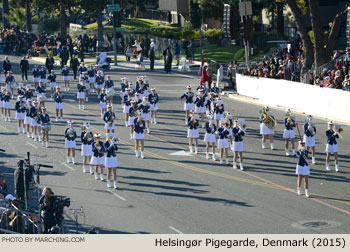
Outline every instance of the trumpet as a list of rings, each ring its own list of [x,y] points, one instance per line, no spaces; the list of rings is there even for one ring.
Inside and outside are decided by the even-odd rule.
[[[335,131],[339,136],[342,140],[343,138],[343,136],[342,136],[344,129],[343,131],[342,125],[338,124],[340,125],[335,125]]]

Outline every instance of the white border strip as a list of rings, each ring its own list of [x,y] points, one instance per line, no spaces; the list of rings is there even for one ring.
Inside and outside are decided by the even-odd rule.
[[[70,166],[63,162],[61,162],[61,164],[70,169],[74,171],[76,171],[76,169],[71,167],[72,166]]]
[[[112,194],[116,197],[124,201],[125,201],[127,200],[116,193],[108,189],[105,190]]]
[[[175,228],[171,226],[168,227],[179,234],[184,234],[184,233]]]

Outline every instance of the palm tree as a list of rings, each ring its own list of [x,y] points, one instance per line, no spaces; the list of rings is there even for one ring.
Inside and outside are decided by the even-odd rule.
[[[6,14],[4,15],[7,20],[13,25],[19,26],[21,30],[26,22],[26,13],[24,8],[15,8],[10,11],[10,14]]]

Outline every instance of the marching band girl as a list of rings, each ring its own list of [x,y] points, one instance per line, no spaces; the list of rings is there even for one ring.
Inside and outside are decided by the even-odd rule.
[[[137,77],[136,86],[136,92],[140,94],[140,98],[142,101],[144,94],[144,82],[142,77],[140,76]]]
[[[126,89],[128,86],[127,81],[128,83],[128,79],[126,77],[122,77],[121,80],[122,81],[120,85],[121,89],[120,95],[122,102],[122,106],[124,103],[124,98],[123,100],[125,93]]]
[[[16,113],[15,118],[18,122],[18,133],[21,133],[21,127],[24,135],[26,133],[24,125],[25,111],[25,103],[23,100],[23,95],[19,95],[18,97],[18,101],[16,102],[15,107]]]
[[[148,90],[149,86],[149,82],[147,77],[145,76],[143,76],[144,83],[143,94],[143,95],[148,97],[149,96],[149,92]]]
[[[106,88],[106,92],[108,90],[113,90],[114,88],[114,84],[112,80],[111,81],[111,76],[109,75],[107,75],[107,79],[104,83],[104,88]],[[111,95],[107,97],[108,99],[108,103],[114,104],[113,103],[113,95]]]
[[[85,96],[86,86],[81,82],[77,84],[78,94],[77,92],[77,97],[79,105],[79,109],[83,109],[83,110],[85,109],[84,104],[85,106]]]
[[[56,112],[56,121],[58,121],[60,115],[60,121],[63,121],[63,101],[62,103],[63,96],[60,92],[60,88],[58,85],[56,88],[56,91],[54,95],[54,105]]]
[[[105,162],[105,166],[107,169],[107,187],[110,188],[112,187],[111,181],[112,171],[113,173],[113,185],[116,190],[118,187],[117,176],[117,172],[118,162],[116,152],[118,149],[118,142],[116,138],[112,138],[114,139],[108,137],[105,143],[104,144],[104,148],[106,153]]]
[[[156,92],[156,91],[155,87],[152,87],[151,90],[151,94],[149,94],[149,99],[148,99],[150,103],[151,123],[153,119],[153,123],[156,124],[157,124],[156,117],[158,109],[159,96],[158,95]]]
[[[86,72],[83,72],[82,78],[81,76],[80,78],[80,82],[83,83],[81,84],[85,86],[85,100],[87,103],[88,99],[89,91],[90,84],[89,86],[88,75],[87,77]]]
[[[103,88],[104,83],[104,79],[103,76],[102,76],[100,71],[97,71],[97,74],[95,78],[96,87],[99,99],[100,97],[101,91]]]
[[[39,121],[40,120],[42,135],[42,145],[44,148],[44,142],[46,142],[46,146],[48,149],[49,145],[48,143],[49,139],[48,135],[49,129],[46,129],[42,126],[50,124],[50,119],[49,115],[48,115],[45,107],[42,107],[42,114],[41,112]]]
[[[198,154],[198,141],[199,135],[198,131],[199,123],[199,116],[193,111],[191,111],[191,115],[188,119],[188,124],[187,122],[188,128],[187,137],[189,140],[189,147],[190,153],[193,153],[193,149],[192,145],[193,143],[193,139],[195,142],[195,154]]]
[[[24,95],[24,100],[26,101],[30,99],[32,99],[33,95],[33,92],[31,90],[31,86],[29,83],[26,87],[26,89]]]
[[[69,70],[67,65],[62,69],[62,73],[64,84],[64,91],[69,91]]]
[[[83,72],[86,72],[87,70],[87,68],[86,68],[84,63],[83,63],[79,66],[78,71],[79,73],[80,71],[80,75],[79,77],[80,79],[83,75]]]
[[[18,83],[17,95],[19,96],[20,95],[24,96],[22,97],[24,102],[25,102],[25,95],[24,97],[25,93],[25,90],[23,86],[23,83]]]
[[[144,156],[144,136],[145,122],[141,110],[139,110],[137,114],[137,118],[135,118],[133,122],[134,124],[133,140],[134,138],[135,140],[135,151],[136,157],[139,157],[139,153],[138,150],[140,146],[141,153],[141,157],[143,160]]]
[[[10,113],[11,106],[10,102],[11,98],[11,94],[8,90],[8,92],[5,91],[3,97],[3,105],[4,115],[5,121],[11,122],[9,121],[11,121],[10,116],[11,116]]]
[[[284,130],[283,137],[285,141],[285,151],[287,156],[290,156],[288,147],[289,143],[289,139],[291,141],[292,149],[292,155],[294,156],[296,155],[295,148],[295,139],[294,128],[296,125],[294,117],[291,115],[291,111],[289,108],[286,112],[286,117],[284,121],[285,128]]]
[[[38,139],[40,143],[41,141],[41,128],[40,115],[41,113],[40,108],[38,105],[38,101],[36,100],[33,101],[34,105],[31,109],[30,116],[32,119],[32,131],[34,135],[34,138],[33,136],[35,143]]]
[[[229,145],[232,151],[233,151],[233,125],[232,116],[230,110],[226,110],[228,111],[224,112],[224,118],[228,119],[227,120],[227,122],[226,126],[229,133],[228,137],[229,141]]]
[[[191,90],[191,86],[189,85],[187,86],[187,90],[181,97],[181,99],[185,98],[186,100],[184,104],[184,109],[186,113],[185,116],[185,121],[187,125],[188,123],[189,114],[194,108],[194,104],[193,102],[194,94]]]
[[[297,153],[296,151],[296,155],[298,158],[298,162],[296,168],[296,174],[298,175],[297,186],[297,191],[298,195],[302,195],[301,191],[301,187],[302,179],[304,176],[305,196],[309,198],[310,197],[309,192],[309,187],[308,178],[310,174],[310,171],[307,160],[308,158],[308,152],[305,148],[305,143],[299,140],[299,145]]]
[[[207,100],[205,105],[206,109],[206,114],[212,114],[213,116],[215,105],[215,100],[214,93],[212,92],[209,93],[209,98]]]
[[[107,100],[106,89],[104,88],[102,88],[102,93],[100,95],[100,102],[101,114],[101,118],[103,118],[107,108]]]
[[[46,77],[47,72],[46,71],[45,66],[41,66],[41,69],[39,71],[40,77],[40,81],[43,82],[43,83],[46,89],[47,80]]]
[[[130,106],[131,105],[129,109],[129,117],[128,126],[130,126],[130,139],[133,139],[134,127],[134,121],[136,117],[136,115],[137,107],[136,102],[133,98],[130,102]]]
[[[11,90],[11,99],[15,98],[14,97],[13,93],[14,95],[13,89],[16,88],[16,84],[14,76],[12,75],[12,71],[8,71],[8,76],[7,76],[5,81],[6,83],[6,88],[7,90]]]
[[[5,114],[4,103],[4,98],[6,94],[6,90],[4,86],[1,87],[0,96],[0,102],[1,114],[1,118],[4,119],[5,119],[5,115],[3,114]]]
[[[202,128],[206,127],[205,126],[204,117],[205,110],[206,98],[204,95],[204,89],[200,88],[199,90],[198,88],[198,94],[194,102],[195,106],[195,112],[197,115],[198,113],[200,117],[202,122]]]
[[[142,101],[140,98],[140,94],[137,92],[136,91],[134,98],[136,105],[139,105]]]
[[[207,89],[204,84],[200,84],[196,89],[198,93],[199,90],[201,90],[203,91],[203,96],[206,97],[207,97]]]
[[[90,126],[89,122],[85,122],[83,128],[83,130],[81,134],[82,147],[81,150],[81,155],[83,158],[83,172],[85,173],[87,172],[86,167],[87,164],[90,164],[92,153],[93,134],[91,129]]]
[[[75,163],[75,154],[76,142],[76,138],[77,136],[76,131],[73,126],[74,122],[75,121],[70,120],[68,121],[67,122],[68,126],[65,130],[65,148],[67,149],[67,153],[66,155],[67,159],[67,163],[70,163],[71,160],[74,165]]]
[[[45,88],[44,84],[40,79],[39,84],[36,89],[37,94],[38,92],[37,99],[40,103],[40,106],[44,107],[45,105],[45,97],[46,99]]]
[[[206,141],[206,159],[209,159],[209,149],[211,144],[212,146],[212,158],[215,162],[216,158],[215,149],[216,142],[216,138],[215,133],[217,128],[216,127],[215,122],[213,119],[212,113],[211,115],[210,112],[207,116],[206,128],[206,132],[204,138],[205,143]]]
[[[216,82],[212,82],[210,90],[210,93],[214,93],[214,97],[217,97],[219,94],[219,89],[216,85]]]
[[[88,72],[87,70],[89,84],[90,86],[91,93],[95,92],[95,79],[96,71],[93,67],[93,65],[90,65],[89,68]]]
[[[32,70],[33,80],[33,81],[35,85],[35,89],[36,89],[40,81],[40,71],[38,67],[38,65],[35,65],[34,69]]]
[[[214,108],[214,119],[216,120],[216,124],[217,128],[219,126],[219,122],[220,122],[223,117],[224,119],[224,105],[220,97],[217,97],[217,98]]]
[[[32,123],[32,119],[30,115],[31,108],[33,107],[31,99],[27,99],[27,103],[25,107],[25,111],[24,126],[26,129],[27,134],[27,138],[30,138],[31,134],[30,133],[31,131],[33,136],[33,128],[30,132],[30,130]]]
[[[147,133],[150,134],[150,126],[149,128],[150,122],[150,112],[149,114],[150,107],[150,103],[148,101],[148,96],[144,96],[141,105],[140,109],[142,110],[143,117],[146,124]]]
[[[93,141],[92,146],[93,154],[90,163],[90,174],[93,175],[94,173],[92,166],[95,166],[95,179],[98,180],[100,176],[99,170],[100,171],[102,175],[102,179],[100,180],[103,180],[103,174],[104,156],[104,144],[101,140],[100,142],[101,136],[101,135],[97,133],[97,134],[94,135],[94,143]]]
[[[125,92],[123,99],[123,112],[125,115],[125,127],[128,127],[129,115],[129,110],[131,105],[130,101],[130,97],[129,93],[130,89],[126,87]]]
[[[308,115],[305,121],[304,128],[304,135],[303,140],[307,149],[307,151],[309,151],[311,147],[312,153],[312,164],[316,164],[315,157],[315,142],[316,128],[314,124],[310,122],[312,121],[312,115]]]
[[[329,121],[331,122],[328,122],[328,130],[326,131],[327,143],[325,153],[326,151],[326,170],[329,171],[330,171],[330,158],[332,153],[334,153],[335,163],[335,171],[337,172],[339,171],[338,158],[338,151],[337,140],[335,139],[339,138],[339,134],[334,129],[334,125],[333,121]]]
[[[226,166],[227,165],[229,164],[228,153],[229,144],[228,143],[228,139],[229,131],[228,131],[226,126],[227,122],[227,120],[226,118],[222,118],[220,121],[220,126],[218,129],[218,133],[219,137],[218,142],[218,147],[217,147],[220,151],[220,164],[223,164],[223,157],[225,151],[226,162]]]
[[[112,133],[113,137],[114,135],[115,125],[114,120],[116,119],[115,112],[112,111],[113,107],[112,103],[107,105],[107,110],[104,115],[103,118],[103,119],[105,122],[105,130],[107,130],[107,133]]]
[[[243,120],[239,120],[237,117],[234,122],[234,126],[232,130],[234,139],[233,148],[234,155],[233,160],[233,168],[236,169],[237,169],[237,157],[239,154],[240,164],[240,169],[242,170],[244,169],[243,164],[243,136],[245,135],[244,122]],[[244,126],[243,127],[242,129],[240,125]]]
[[[54,74],[54,70],[51,70],[51,73],[49,74],[47,78],[49,81],[49,83],[51,91],[51,97],[52,99],[56,90],[56,77],[57,77],[55,73]]]
[[[259,119],[260,123],[260,133],[262,136],[262,148],[264,149],[266,148],[265,143],[267,138],[271,139],[270,140],[271,147],[272,151],[274,149],[273,138],[274,134],[274,130],[267,127],[267,126],[264,122],[265,119],[268,115],[274,122],[275,125],[276,123],[275,117],[274,117],[272,112],[271,112],[269,107],[264,107],[261,112],[260,114],[261,114]]]

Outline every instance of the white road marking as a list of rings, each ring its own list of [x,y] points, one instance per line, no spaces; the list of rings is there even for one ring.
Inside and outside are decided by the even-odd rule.
[[[26,144],[31,146],[36,149],[39,148],[33,144],[29,142],[26,142]]]
[[[126,199],[114,192],[108,189],[105,190],[112,194],[116,197],[124,201],[126,201]]]
[[[184,233],[175,228],[171,226],[168,227],[179,234],[184,234]]]
[[[190,152],[186,152],[183,150],[181,151],[179,151],[168,154],[168,155],[181,156],[193,156]]]
[[[70,169],[74,171],[76,171],[76,169],[71,167],[72,166],[70,166],[63,162],[61,162],[61,164]]]
[[[0,129],[1,128],[7,132],[8,132],[10,131],[6,128],[0,125]]]

